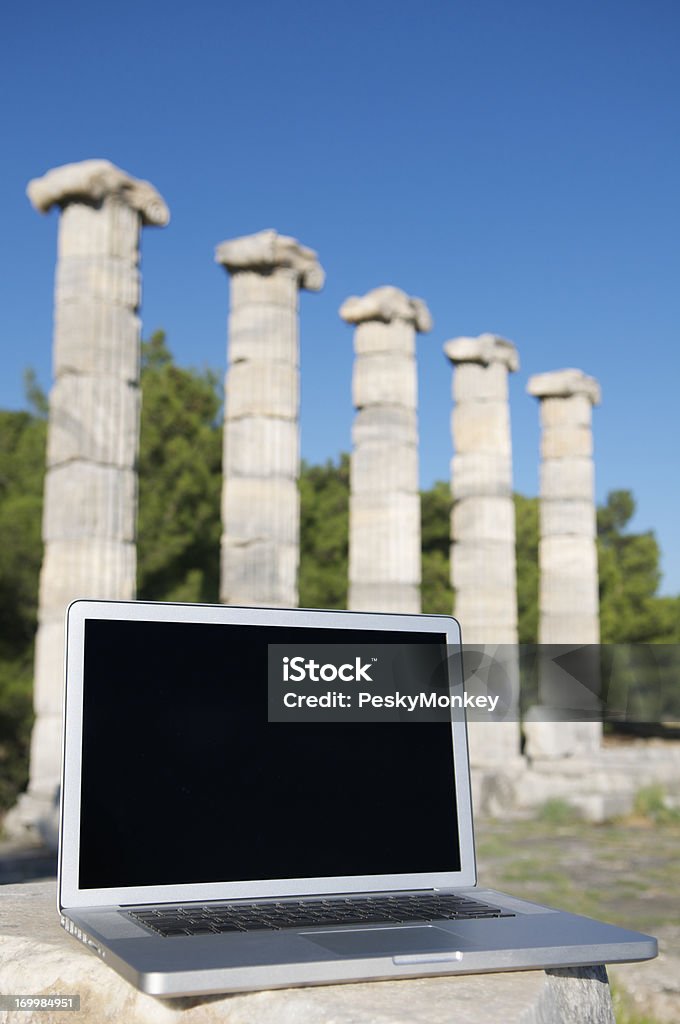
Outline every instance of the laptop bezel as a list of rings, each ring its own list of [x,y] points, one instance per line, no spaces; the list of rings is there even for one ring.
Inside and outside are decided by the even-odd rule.
[[[451,616],[293,609],[246,608],[235,606],[155,602],[78,600],[69,606],[66,618],[66,640],[61,801],[58,873],[58,901],[60,909],[90,907],[276,897],[470,887],[476,885],[476,873],[466,724],[463,715],[452,716],[453,758],[461,867],[459,871],[322,877],[291,879],[256,879],[246,882],[221,882],[82,889],[78,883],[83,707],[83,674],[85,622],[90,619],[216,623],[283,626],[393,630],[423,632],[446,636],[447,646],[460,649],[460,624]]]

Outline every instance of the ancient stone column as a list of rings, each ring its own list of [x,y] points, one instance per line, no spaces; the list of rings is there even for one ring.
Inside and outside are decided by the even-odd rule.
[[[444,352],[454,367],[452,433],[454,452],[451,466],[453,505],[451,521],[451,579],[455,594],[455,614],[460,622],[464,644],[477,647],[483,667],[485,657],[498,659],[508,677],[503,689],[504,721],[469,722],[470,758],[475,766],[494,766],[518,759],[520,748],[518,713],[517,604],[515,534],[515,515],[512,488],[512,459],[507,374],[520,368],[517,351],[513,343],[489,333],[474,337],[460,337],[446,342]]]
[[[362,297],[349,297],[339,311],[344,321],[357,325],[354,338],[355,358],[353,378],[353,399],[357,412],[353,430],[353,450],[351,458],[348,607],[353,610],[420,612],[421,549],[420,504],[418,472],[417,382],[415,355],[415,332],[429,332],[433,323],[424,301],[410,297],[397,288],[387,286],[374,289]]]
[[[139,242],[141,225],[167,225],[170,213],[156,189],[103,160],[90,160],[58,167],[28,184],[28,195],[34,207],[43,213],[58,205],[60,211],[55,297],[54,382],[50,399],[43,523],[44,556],[40,580],[38,633],[36,639],[34,697],[36,717],[32,735],[29,788],[10,818],[10,826],[49,827],[50,810],[58,787],[60,768],[64,617],[68,604],[75,598],[131,599],[136,593],[135,531],[137,504],[136,462],[139,430],[140,296]]]
[[[592,443],[592,406],[601,402],[598,381],[575,368],[534,375],[528,382],[527,392],[539,399],[542,431],[541,444],[539,569],[539,645],[595,645],[599,643],[599,601]],[[599,749],[602,725],[598,722],[555,721],[555,715],[548,715],[549,721],[528,722],[525,726],[529,756],[551,758],[593,753]],[[539,683],[542,702],[552,708],[573,705],[574,689],[565,676],[560,684],[560,669],[543,663]],[[539,707],[532,712],[540,719],[542,711]]]
[[[299,354],[298,295],[300,288],[319,291],[325,278],[316,254],[293,239],[268,230],[222,243],[216,248],[216,260],[231,274],[231,302],[228,326],[228,366],[226,381],[222,511],[221,574],[220,600],[226,604],[295,607],[298,602],[297,577],[299,561]]]

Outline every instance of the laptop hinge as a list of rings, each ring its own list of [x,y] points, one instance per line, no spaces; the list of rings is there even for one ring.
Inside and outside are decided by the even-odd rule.
[[[203,904],[227,902],[234,903],[253,903],[269,901],[335,899],[344,899],[356,897],[376,896],[385,898],[404,893],[415,894],[423,894],[450,891],[430,886],[419,888],[411,888],[400,890],[360,890],[335,893],[321,892],[316,893],[260,896],[234,897],[227,896],[206,898],[164,900],[149,899],[145,900],[118,904],[120,909],[151,904],[181,904],[199,903]]]

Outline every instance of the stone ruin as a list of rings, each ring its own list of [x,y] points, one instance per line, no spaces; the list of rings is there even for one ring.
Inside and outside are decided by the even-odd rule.
[[[103,160],[89,160],[54,169],[28,185],[28,197],[39,212],[60,207],[54,324],[54,384],[50,396],[43,530],[45,548],[40,583],[29,787],[4,822],[10,835],[36,834],[53,841],[59,781],[64,612],[74,598],[130,599],[135,597],[137,484],[136,467],[139,434],[140,298],[139,245],[142,226],[166,226],[169,212],[156,189]],[[223,475],[220,600],[226,604],[296,606],[299,547],[299,289],[320,290],[325,276],[314,251],[270,229],[219,244],[215,258],[230,274]],[[356,415],[352,434],[348,606],[355,610],[420,612],[420,517],[415,339],[433,326],[425,302],[386,285],[342,304],[340,317],[355,327],[353,393]],[[517,644],[516,568],[508,375],[520,366],[515,345],[493,334],[449,340],[443,349],[453,368],[451,571],[465,642],[489,648]],[[597,644],[599,627],[591,414],[600,397],[598,382],[577,369],[568,369],[531,376],[527,391],[539,400],[542,424],[540,510],[540,643]],[[601,747],[601,724],[542,721],[540,699],[554,698],[554,683],[542,679],[538,705],[524,722],[524,753],[518,720],[469,724],[474,796],[478,811],[501,815],[535,807],[551,797],[565,798],[593,820],[629,809],[635,789],[649,781],[674,782],[680,777],[679,752],[651,746],[614,750]],[[520,688],[517,664],[510,666],[515,702]]]

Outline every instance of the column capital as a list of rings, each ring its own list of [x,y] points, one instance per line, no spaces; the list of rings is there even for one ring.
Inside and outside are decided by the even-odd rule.
[[[382,286],[367,292],[363,297],[351,296],[340,307],[339,314],[345,322],[353,324],[376,320],[388,323],[398,319],[412,324],[419,333],[429,332],[432,327],[432,319],[428,307],[422,299],[408,296],[402,289],[391,286]]]
[[[115,196],[140,213],[144,225],[164,226],[170,221],[169,211],[162,197],[150,183],[133,177],[107,160],[92,159],[53,168],[41,177],[31,180],[27,187],[27,196],[36,210],[46,214],[55,204],[62,208],[72,201],[98,203],[110,196]]]
[[[279,268],[291,268],[298,274],[300,287],[312,291],[320,291],[325,281],[325,273],[314,250],[300,244],[297,239],[280,234],[271,228],[253,234],[225,241],[216,246],[215,260],[231,273],[249,270],[254,271],[267,271]]]
[[[475,337],[458,337],[447,341],[444,345],[444,353],[453,364],[470,362],[477,363],[487,366],[493,363],[502,363],[512,372],[519,370],[519,358],[517,350],[513,343],[499,336],[489,333],[485,333]]]
[[[585,395],[594,406],[600,404],[601,398],[600,386],[597,380],[578,369],[570,368],[530,376],[527,386],[527,392],[531,395],[540,399],[558,397],[566,398],[576,395]]]

